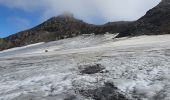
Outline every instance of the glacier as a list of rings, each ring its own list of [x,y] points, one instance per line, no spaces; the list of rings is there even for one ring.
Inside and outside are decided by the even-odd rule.
[[[94,91],[100,91],[98,93],[103,93],[98,89],[103,89],[106,83],[109,88],[117,88],[117,92],[125,97],[130,100],[169,100],[170,96],[170,35],[160,35],[131,37],[127,37],[116,39],[114,34],[96,35],[83,35],[72,38],[65,39],[46,43],[44,42],[26,46],[22,47],[13,48],[8,50],[0,51],[0,100],[93,100],[97,99],[93,96],[98,96],[97,94],[93,94]],[[97,70],[96,72],[90,74],[86,73],[81,73],[81,71],[89,65],[98,65],[102,66],[101,70]],[[107,100],[99,97],[99,100]]]

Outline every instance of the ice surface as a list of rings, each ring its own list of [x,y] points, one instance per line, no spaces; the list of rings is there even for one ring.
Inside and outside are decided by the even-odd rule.
[[[115,35],[108,34],[106,35],[92,35],[80,36],[73,38],[57,41],[46,43],[40,43],[23,47],[20,47],[3,51],[0,52],[0,99],[5,100],[28,100],[30,99],[43,100],[63,100],[67,98],[73,98],[78,100],[93,99],[93,98],[83,96],[75,91],[90,89],[95,89],[103,86],[105,82],[109,82],[114,83],[115,86],[130,99],[137,100],[140,98],[142,100],[169,100],[170,96],[170,35],[144,36],[134,37],[130,38],[112,39]],[[81,74],[78,66],[89,65],[90,64],[92,65],[96,64],[100,64],[104,67],[103,72],[100,72],[92,74]],[[46,49],[49,52],[45,52]]]

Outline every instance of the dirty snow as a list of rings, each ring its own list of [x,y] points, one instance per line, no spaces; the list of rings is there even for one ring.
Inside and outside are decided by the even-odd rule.
[[[134,100],[169,100],[170,96],[170,35],[143,36],[128,38],[128,37],[117,39],[112,39],[115,35],[108,34],[104,35],[84,35],[73,38],[67,39],[46,43],[40,43],[33,45],[6,50],[0,52],[0,100],[28,100],[32,99],[41,100],[63,100],[69,98],[74,98],[78,100],[93,100],[92,98],[84,96],[75,91],[90,89],[95,89],[104,85],[105,82],[109,82],[113,83],[128,98]],[[102,73],[86,74],[81,74],[78,67],[84,65],[89,65],[89,64],[93,65],[96,64],[100,64],[105,67]],[[49,52],[45,52],[46,49]]]

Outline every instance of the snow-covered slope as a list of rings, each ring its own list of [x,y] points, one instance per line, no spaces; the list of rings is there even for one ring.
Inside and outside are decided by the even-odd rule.
[[[129,38],[128,37],[117,39],[111,39],[115,36],[110,34],[106,34],[104,35],[84,35],[73,38],[57,41],[46,43],[40,43],[23,47],[20,47],[0,52],[0,99],[5,100],[28,100],[32,99],[41,100],[89,100],[97,99],[102,100],[109,100],[110,96],[115,97],[113,89],[114,89],[120,94],[116,96],[120,98],[122,95],[128,99],[139,100],[137,99],[146,100],[169,100],[170,96],[170,35],[144,36],[135,37]],[[118,88],[118,89],[112,87],[114,86]],[[113,85],[108,85],[108,83]]]

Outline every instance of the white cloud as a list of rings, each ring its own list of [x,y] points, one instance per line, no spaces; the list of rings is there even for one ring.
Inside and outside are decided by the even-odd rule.
[[[26,11],[30,11],[41,10],[42,12],[42,19],[45,19],[54,16],[56,16],[64,12],[64,11],[68,11],[74,14],[75,16],[84,20],[91,23],[94,23],[94,19],[102,19],[104,23],[105,22],[110,21],[130,20],[136,20],[145,14],[147,10],[148,10],[157,5],[161,0],[0,0],[0,4],[12,8],[17,8],[22,9]]]

